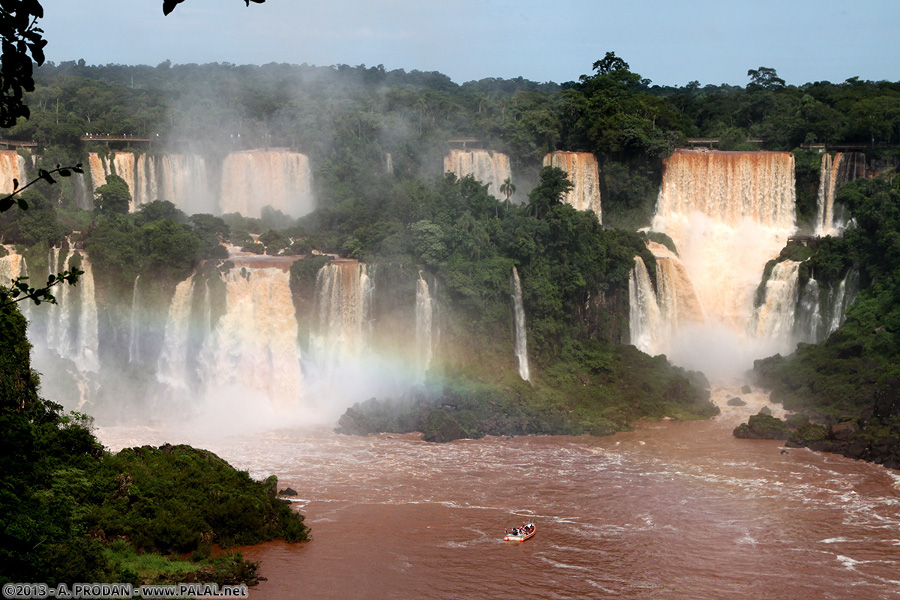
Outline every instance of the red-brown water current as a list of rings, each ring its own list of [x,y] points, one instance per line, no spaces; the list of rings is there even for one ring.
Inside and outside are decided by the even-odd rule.
[[[742,409],[731,408],[714,421],[642,423],[634,431],[609,437],[555,437],[485,438],[438,445],[422,442],[417,435],[339,436],[326,429],[282,430],[220,438],[194,433],[139,427],[103,428],[97,433],[112,449],[141,444],[188,443],[207,448],[258,479],[276,473],[280,487],[289,486],[299,492],[297,507],[306,515],[314,540],[304,544],[270,543],[243,549],[245,557],[263,562],[259,573],[269,579],[250,591],[253,598],[349,599],[354,598],[514,599],[615,598],[638,599],[900,599],[900,471],[799,448],[782,455],[780,442],[733,439],[731,429],[759,406]],[[502,541],[504,529],[527,521],[535,522],[538,535],[524,543]]]

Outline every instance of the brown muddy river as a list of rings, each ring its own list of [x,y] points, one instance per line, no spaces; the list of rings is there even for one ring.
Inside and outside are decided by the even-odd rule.
[[[339,436],[326,429],[289,429],[220,438],[184,430],[135,427],[100,428],[97,435],[113,449],[139,444],[188,443],[207,448],[258,478],[276,473],[282,487],[289,486],[299,492],[297,505],[312,528],[313,541],[302,544],[271,543],[243,550],[246,557],[263,562],[259,573],[269,579],[250,591],[253,598],[348,599],[352,598],[517,599],[619,598],[632,599],[900,599],[900,471],[798,448],[782,455],[780,442],[741,441],[730,436],[735,423],[758,409],[752,405],[707,422],[652,422],[613,437],[554,437],[490,438],[439,445],[422,442],[417,435]],[[502,541],[504,529],[526,521],[535,522],[538,535],[524,543]]]

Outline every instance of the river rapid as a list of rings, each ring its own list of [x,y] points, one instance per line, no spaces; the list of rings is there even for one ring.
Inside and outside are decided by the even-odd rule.
[[[296,507],[305,514],[314,539],[301,545],[275,542],[242,549],[246,558],[263,561],[259,573],[269,580],[250,590],[253,598],[347,599],[351,598],[518,599],[618,598],[631,599],[900,599],[900,471],[804,449],[782,450],[782,442],[735,440],[730,431],[767,401],[762,393],[741,394],[737,386],[719,386],[713,393],[724,414],[708,422],[642,422],[633,431],[603,438],[550,436],[464,440],[442,445],[423,442],[417,434],[345,437],[325,429],[286,429],[219,437],[193,429],[141,425],[98,428],[98,437],[113,450],[141,444],[186,443],[207,448],[258,479],[275,473],[280,486],[298,490]],[[528,521],[536,523],[537,535],[525,543],[502,541],[504,529]],[[725,400],[733,394],[751,402],[746,408],[726,407]]]

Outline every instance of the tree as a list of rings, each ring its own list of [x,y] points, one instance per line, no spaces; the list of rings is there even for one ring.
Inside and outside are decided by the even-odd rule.
[[[748,87],[749,90],[752,86],[757,86],[768,90],[772,90],[784,88],[786,83],[782,78],[778,77],[775,69],[761,66],[757,69],[749,69],[746,75],[752,79]]]
[[[568,179],[565,171],[557,167],[548,166],[541,170],[539,183],[529,194],[529,210],[539,219],[544,217],[554,205],[561,204],[563,196],[572,189],[573,185]]]
[[[124,179],[114,174],[107,175],[105,184],[97,188],[95,193],[100,196],[100,202],[99,211],[105,213],[114,213],[125,214],[129,212],[131,197],[128,186]]]
[[[516,190],[516,186],[511,182],[510,178],[506,178],[499,188],[500,193],[504,194],[507,206],[507,210],[509,209],[510,197],[514,194]]]
[[[36,26],[37,20],[43,17],[43,8],[37,0],[20,0],[16,2],[3,2],[0,6],[0,38],[2,38],[2,63],[0,63],[0,127],[8,128],[14,125],[19,117],[29,118],[31,112],[24,102],[24,92],[34,91],[33,64],[41,65],[44,61],[43,49],[47,42],[42,39],[42,30]]]
[[[629,70],[629,64],[622,59],[616,56],[614,52],[607,52],[604,58],[593,63],[593,69],[599,73],[604,75],[609,74],[615,71],[624,70]]]

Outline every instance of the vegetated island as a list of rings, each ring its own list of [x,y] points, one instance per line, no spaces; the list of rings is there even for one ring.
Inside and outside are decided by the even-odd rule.
[[[113,581],[136,584],[188,582],[214,582],[220,584],[255,583],[258,564],[246,560],[239,554],[218,553],[213,550],[277,539],[299,542],[310,538],[302,516],[276,496],[277,479],[273,476],[261,482],[251,480],[247,472],[237,470],[209,451],[181,446],[127,448],[113,455],[104,449],[90,430],[90,418],[76,413],[64,414],[61,407],[38,396],[39,377],[30,367],[30,345],[25,336],[26,320],[14,305],[4,304],[0,312],[0,429],[0,471],[3,475],[0,491],[0,583],[38,581],[51,585],[76,582]]]
[[[426,384],[412,390],[401,398],[367,400],[348,409],[340,418],[336,433],[363,435],[382,432],[397,433],[422,432],[425,441],[446,442],[462,438],[477,439],[487,435],[509,436],[524,435],[610,435],[630,428],[632,423],[641,419],[707,419],[720,411],[709,399],[708,383],[702,374],[671,366],[663,356],[651,357],[630,346],[588,342],[570,344],[565,356],[532,381],[511,378],[501,381],[458,376],[445,384]]]

